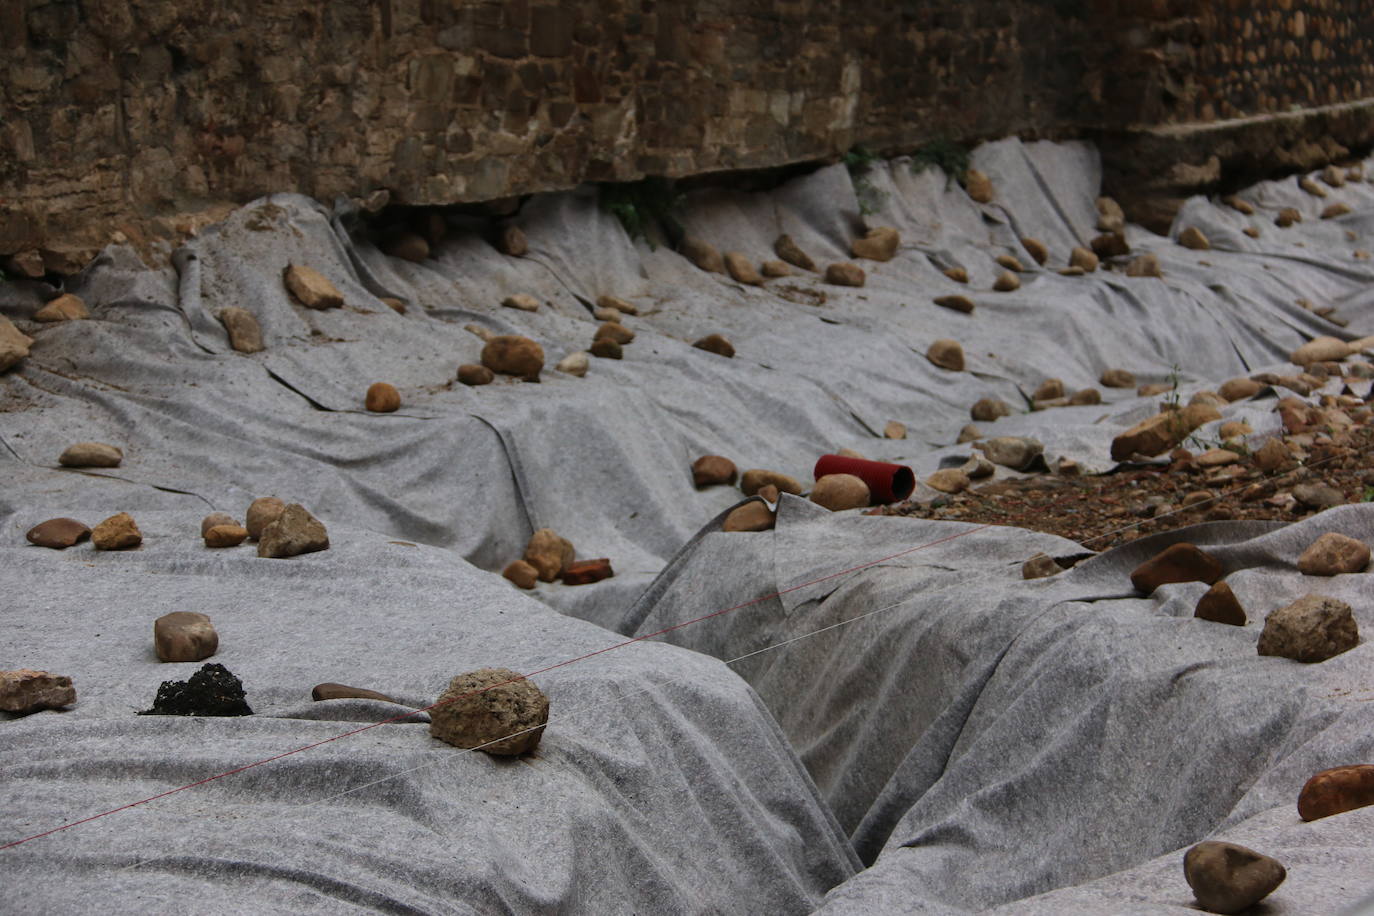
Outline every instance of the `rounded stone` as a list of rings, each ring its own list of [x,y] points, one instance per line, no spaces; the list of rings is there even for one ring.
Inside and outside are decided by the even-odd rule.
[[[861,479],[851,474],[831,474],[822,477],[816,483],[809,497],[812,502],[832,511],[841,511],[869,506],[871,495],[868,485]]]
[[[724,260],[717,248],[704,240],[693,236],[685,236],[680,244],[679,251],[698,268],[704,271],[721,274],[725,274],[725,267]]]
[[[161,662],[191,662],[200,661],[215,654],[218,646],[218,635],[209,617],[203,613],[180,611],[164,615],[156,620],[154,626],[154,640],[157,657]]]
[[[530,752],[537,747],[548,719],[549,703],[547,696],[532,682],[512,670],[504,668],[485,668],[455,676],[430,710],[430,735],[459,748],[482,750],[492,755],[511,756]]]
[[[936,471],[926,478],[926,484],[937,491],[950,494],[955,494],[965,491],[970,485],[970,479],[967,473],[961,469],[955,468],[944,468]]]
[[[762,284],[764,280],[748,256],[740,252],[727,252],[723,258],[727,273],[733,279],[743,284],[758,286]]]
[[[1374,804],[1374,764],[1340,766],[1320,771],[1309,778],[1300,792],[1297,805],[1300,818],[1304,821],[1316,820]]]
[[[965,367],[965,359],[962,347],[958,342],[951,339],[938,339],[931,344],[927,351],[926,356],[929,361],[937,367],[956,372],[963,371]]]
[[[965,314],[973,313],[976,304],[966,296],[956,294],[936,297],[932,300],[935,305]]]
[[[632,343],[636,337],[635,332],[619,323],[607,322],[600,325],[594,335],[594,340],[609,339],[623,346]]]
[[[237,546],[247,539],[248,535],[247,529],[236,524],[227,524],[213,526],[203,535],[206,548],[227,548]]]
[[[429,257],[431,250],[428,240],[416,233],[410,232],[403,232],[386,241],[382,247],[385,254],[414,263],[421,263]]]
[[[1328,532],[1319,537],[1303,551],[1298,561],[1298,568],[1304,575],[1330,576],[1363,572],[1370,565],[1371,553],[1370,547],[1362,541],[1334,532]]]
[[[753,499],[731,511],[723,521],[722,530],[728,532],[758,532],[774,529],[776,516],[762,500]]]
[[[83,468],[93,467],[102,468],[118,467],[122,463],[123,453],[121,449],[113,445],[96,442],[78,442],[67,447],[59,457],[59,464],[64,467]]]
[[[1225,382],[1218,388],[1218,394],[1228,402],[1248,399],[1253,397],[1265,388],[1263,384],[1250,378],[1238,377]]]
[[[590,365],[589,355],[583,351],[576,351],[566,356],[555,365],[556,370],[577,377],[585,377]]]
[[[505,297],[502,302],[502,306],[505,307],[530,312],[535,312],[539,310],[540,306],[539,300],[527,294],[519,293]]]
[[[1105,387],[1129,389],[1135,387],[1137,383],[1134,375],[1128,371],[1116,368],[1104,370],[1099,379],[1099,383]]]
[[[594,340],[589,350],[591,356],[603,359],[614,359],[618,360],[623,358],[623,350],[622,345],[610,338],[605,337]]]
[[[1009,416],[1012,412],[1010,405],[999,399],[989,397],[981,399],[974,404],[970,410],[971,419],[978,421],[989,422],[1005,416]]]
[[[1194,226],[1188,226],[1179,234],[1178,241],[1180,245],[1191,250],[1208,250],[1212,247],[1207,237],[1201,230]]]
[[[282,514],[286,505],[281,499],[274,497],[259,497],[252,502],[246,514],[245,526],[250,538],[255,540],[260,538],[262,531]]]
[[[1018,290],[1021,286],[1021,282],[1014,272],[1008,271],[1002,271],[994,282],[993,289],[1000,292],[1010,292]]]
[[[730,459],[716,455],[706,455],[697,459],[692,465],[693,483],[698,488],[717,485],[730,485],[734,483],[738,474],[736,466]]]
[[[907,438],[907,427],[903,423],[894,420],[886,423],[883,434],[885,438],[895,440],[902,440]]]
[[[899,231],[891,227],[877,227],[870,230],[861,238],[854,241],[851,246],[851,252],[854,257],[882,262],[890,261],[895,255],[900,245]]]
[[[1036,401],[1051,400],[1065,397],[1065,388],[1062,380],[1055,378],[1049,378],[1042,382],[1032,395],[1032,399]]]
[[[1036,262],[1038,264],[1043,266],[1047,261],[1049,256],[1049,252],[1047,247],[1043,241],[1032,237],[1021,238],[1021,245]]]
[[[825,281],[833,285],[852,287],[863,287],[866,282],[866,273],[856,265],[848,262],[838,262],[828,266],[825,273]]]
[[[1071,267],[1075,267],[1087,273],[1097,271],[1101,259],[1090,249],[1082,246],[1076,246],[1071,251],[1069,263]]]
[[[1243,607],[1228,584],[1224,582],[1217,582],[1202,596],[1195,608],[1195,618],[1218,623],[1243,627],[1248,619]]]
[[[368,388],[365,398],[365,408],[372,412],[395,412],[401,405],[401,400],[399,392],[393,385],[385,382],[375,382]]]
[[[1247,909],[1267,896],[1286,879],[1286,869],[1277,860],[1248,848],[1227,842],[1205,841],[1190,848],[1183,858],[1185,878],[1201,906],[1214,913],[1235,914]]]
[[[764,486],[773,485],[780,491],[793,495],[800,495],[802,491],[800,483],[794,478],[779,472],[763,469],[751,469],[745,471],[741,477],[740,486],[742,492],[747,496],[756,495]]]
[[[783,234],[778,237],[774,244],[774,251],[781,260],[787,263],[806,271],[816,271],[816,266],[812,258],[803,251],[789,235]]]
[[[1044,578],[1058,574],[1062,569],[1053,558],[1043,553],[1038,553],[1024,562],[1021,570],[1023,579],[1027,580]]]
[[[516,560],[507,565],[502,573],[503,577],[510,581],[518,587],[527,590],[535,588],[538,580],[538,573],[535,567],[524,560]]]
[[[238,521],[232,515],[222,512],[215,512],[204,517],[201,523],[201,535],[203,538],[210,529],[219,526],[228,526],[237,525]]]
[[[464,364],[459,366],[457,374],[457,381],[467,386],[480,386],[489,384],[494,381],[495,375],[492,370],[483,365],[475,364]]]
[[[710,334],[695,341],[692,345],[695,348],[703,350],[728,358],[733,358],[736,352],[731,342],[721,334]]]
[[[90,536],[91,530],[87,525],[75,519],[63,517],[43,521],[26,532],[26,539],[35,545],[54,549],[64,549],[82,541]]]

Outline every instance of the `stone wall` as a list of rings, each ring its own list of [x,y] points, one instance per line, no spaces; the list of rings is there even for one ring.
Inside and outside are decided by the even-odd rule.
[[[1364,97],[1373,14],[1360,0],[905,0],[859,7],[822,0],[466,0],[244,0],[3,0],[0,20],[0,255],[21,253],[30,269],[64,270],[112,237],[177,237],[231,205],[271,191],[295,190],[326,200],[387,188],[398,203],[433,204],[479,201],[600,181],[764,168],[832,158],[857,145],[896,153],[935,139],[970,141],[1013,134],[1053,136],[1138,124],[1189,121]]]

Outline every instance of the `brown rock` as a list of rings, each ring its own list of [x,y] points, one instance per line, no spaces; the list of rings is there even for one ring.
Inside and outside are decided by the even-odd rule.
[[[974,424],[967,424],[961,428],[956,444],[962,444],[979,440],[984,437],[982,433]]]
[[[1295,485],[1292,489],[1292,494],[1299,503],[1309,508],[1323,510],[1344,504],[1346,500],[1341,491],[1327,484],[1319,483],[1306,483]]]
[[[1256,465],[1268,474],[1290,467],[1294,462],[1293,454],[1279,438],[1270,438],[1262,447],[1256,451],[1254,456]]]
[[[967,297],[962,295],[947,295],[934,298],[934,304],[955,311],[967,314],[974,311],[975,305],[973,301]]]
[[[1311,821],[1331,816],[1374,804],[1374,765],[1363,764],[1343,766],[1322,770],[1308,779],[1300,792],[1297,805],[1300,818],[1304,821]]]
[[[528,242],[525,234],[517,225],[507,224],[501,230],[497,240],[497,247],[500,252],[510,257],[524,257],[528,252]]]
[[[1305,575],[1330,576],[1363,572],[1368,568],[1371,557],[1370,547],[1362,541],[1334,532],[1328,532],[1317,538],[1301,555],[1298,561],[1299,571]]]
[[[402,232],[388,239],[382,246],[383,252],[389,256],[415,263],[421,263],[430,256],[430,246],[428,241],[421,235],[411,232]]]
[[[1259,382],[1249,378],[1240,377],[1231,379],[1225,382],[1219,387],[1218,394],[1228,402],[1248,399],[1253,397],[1263,390],[1264,386]]]
[[[1280,228],[1288,228],[1303,221],[1301,212],[1295,208],[1282,208],[1275,219],[1275,224]]]
[[[154,626],[154,640],[157,657],[163,662],[197,662],[215,655],[218,645],[218,635],[209,617],[203,613],[180,611],[166,614],[156,620]]]
[[[1028,580],[1050,577],[1059,573],[1063,570],[1053,558],[1043,553],[1037,553],[1024,562],[1021,570],[1023,579]]]
[[[492,370],[483,365],[475,364],[463,364],[458,367],[457,380],[462,384],[469,386],[479,386],[489,384],[494,380],[495,376]]]
[[[1326,189],[1309,177],[1303,177],[1298,183],[1300,188],[1311,195],[1318,198],[1325,198],[1329,195]]]
[[[779,472],[763,469],[749,469],[742,474],[740,486],[743,493],[747,496],[756,495],[763,486],[770,485],[776,486],[780,492],[784,492],[793,495],[800,495],[802,491],[800,483],[794,478]]]
[[[1125,216],[1124,211],[1120,204],[1110,197],[1103,196],[1096,199],[1096,207],[1098,212],[1097,229],[1107,233],[1122,233],[1125,226]]]
[[[1253,205],[1246,201],[1235,196],[1230,196],[1223,199],[1223,203],[1241,213],[1245,215],[1254,215],[1256,211]]]
[[[392,297],[381,297],[380,301],[395,312],[402,315],[406,314],[407,306],[402,300]]]
[[[120,550],[136,548],[142,543],[142,536],[133,518],[127,513],[119,513],[104,520],[93,529],[91,536],[94,547],[100,550]]]
[[[970,198],[977,203],[986,204],[991,202],[994,197],[994,189],[990,178],[979,170],[971,168],[966,171],[966,190]]]
[[[507,668],[485,668],[454,677],[430,710],[432,736],[454,746],[467,749],[480,749],[492,755],[513,756],[532,751],[537,747],[548,719],[549,703],[547,696],[528,679]]]
[[[721,274],[725,274],[725,263],[719,251],[708,242],[693,236],[685,236],[682,241],[679,250],[685,257],[701,270]]]
[[[888,439],[900,440],[907,438],[907,430],[906,425],[894,420],[887,422],[884,428],[884,437]]]
[[[755,495],[765,501],[768,505],[775,506],[780,498],[780,492],[777,486],[772,484],[765,484],[759,488]]]
[[[1077,246],[1071,250],[1069,263],[1071,267],[1075,267],[1089,273],[1097,270],[1100,263],[1098,255],[1088,248]]]
[[[769,260],[763,262],[760,266],[761,272],[765,278],[778,278],[790,276],[793,273],[791,267],[783,261],[777,260]]]
[[[965,491],[971,484],[968,474],[959,468],[945,468],[934,472],[926,478],[926,484],[932,488],[943,493],[956,494]]]
[[[1209,448],[1194,459],[1197,466],[1203,468],[1220,467],[1236,463],[1240,459],[1240,455],[1227,449],[1219,448]]]
[[[304,265],[289,264],[283,274],[284,282],[288,290],[300,304],[308,308],[320,310],[342,306],[344,302],[343,296],[331,282],[315,269]]]
[[[1119,233],[1107,233],[1093,238],[1090,243],[1091,251],[1100,259],[1105,259],[1124,256],[1130,253],[1130,248],[1124,236]]]
[[[1219,426],[1218,433],[1224,441],[1240,439],[1251,434],[1253,430],[1247,422],[1243,421],[1227,421]]]
[[[26,532],[26,539],[35,545],[54,549],[64,549],[89,538],[92,529],[73,518],[60,517],[43,521]]]
[[[775,512],[769,510],[766,504],[756,498],[732,510],[723,521],[722,530],[728,532],[759,532],[773,529],[776,519]]]
[[[587,353],[582,351],[576,351],[566,356],[556,364],[555,369],[561,372],[578,377],[584,377],[589,369],[589,357]]]
[[[980,399],[970,409],[971,419],[978,421],[989,422],[1004,416],[1009,416],[1012,412],[1010,405],[999,399],[989,397]]]
[[[527,379],[538,379],[544,364],[544,351],[538,343],[526,337],[515,335],[501,335],[492,338],[485,345],[481,354],[481,363],[494,372],[516,376]]]
[[[789,235],[783,234],[778,237],[774,244],[774,250],[778,257],[789,264],[808,271],[816,271],[816,266],[814,262],[795,242]]]
[[[597,300],[597,306],[601,308],[608,308],[613,309],[623,314],[634,316],[640,314],[637,306],[623,299],[614,296],[606,295],[600,295]]]
[[[621,313],[613,309],[597,307],[592,310],[593,317],[600,322],[608,322],[619,323],[622,319]]]
[[[280,516],[284,510],[286,504],[277,497],[259,497],[252,502],[246,514],[245,527],[249,533],[249,537],[255,540],[259,539],[263,530]]]
[[[118,467],[122,463],[123,453],[121,449],[110,444],[95,442],[80,442],[67,447],[59,457],[59,464],[64,467],[83,468],[93,467],[102,468]]]
[[[894,227],[878,227],[869,230],[863,237],[854,241],[851,246],[851,251],[854,257],[883,262],[889,261],[895,256],[900,244],[900,234]]]
[[[825,275],[825,281],[831,284],[852,287],[861,287],[865,285],[866,279],[865,272],[856,265],[848,262],[839,262],[828,265]]]
[[[325,550],[330,546],[325,526],[301,505],[293,503],[285,506],[281,513],[262,530],[259,537],[258,554],[259,558],[289,558],[307,553]],[[253,511],[250,506],[250,520]]]
[[[367,689],[331,682],[316,685],[312,690],[311,695],[312,701],[323,701],[341,699],[365,699],[396,704],[395,700],[385,694]]]
[[[697,459],[692,465],[693,483],[698,488],[719,485],[733,485],[738,475],[736,465],[730,459],[716,455],[706,455]]]
[[[1307,367],[1314,363],[1341,360],[1358,352],[1350,343],[1328,336],[1320,336],[1297,348],[1289,357],[1292,363],[1299,366]]]
[[[506,566],[502,573],[503,577],[510,581],[518,587],[527,590],[535,588],[539,577],[538,571],[535,566],[524,560],[515,560]]]
[[[591,356],[604,359],[614,359],[618,360],[623,358],[623,349],[620,343],[608,338],[595,339],[589,349]]]
[[[1126,275],[1130,277],[1162,277],[1162,270],[1157,256],[1153,253],[1146,253],[1132,260],[1126,267]]]
[[[995,257],[995,262],[1006,270],[1015,273],[1023,272],[1026,269],[1019,259],[1009,254],[1003,254]]]
[[[564,584],[572,586],[590,584],[612,577],[614,574],[608,557],[573,562],[561,573]]]
[[[831,474],[821,477],[816,483],[809,497],[812,502],[831,511],[843,511],[851,509],[869,507],[871,495],[868,485],[861,479],[851,474]]]
[[[719,334],[711,334],[699,339],[692,344],[693,347],[731,359],[735,354],[735,349],[728,339]]]
[[[1357,626],[1349,605],[1337,599],[1319,595],[1309,594],[1288,605],[1270,613],[1266,619],[1257,646],[1259,655],[1283,657],[1306,663],[1319,663],[1355,647],[1359,641]]]
[[[727,273],[738,282],[748,285],[758,286],[763,284],[763,279],[751,260],[744,254],[740,252],[729,252],[724,255],[724,262]]]
[[[6,316],[0,314],[0,372],[6,371],[28,356],[33,339],[19,331]]]
[[[1087,388],[1074,392],[1069,398],[1069,404],[1075,406],[1088,406],[1100,404],[1102,401],[1101,393],[1096,389],[1092,388]]]
[[[1018,290],[1021,285],[1019,278],[1013,273],[1009,271],[1003,271],[996,279],[993,286],[993,290],[1001,292],[1009,292]]]
[[[232,523],[216,525],[204,532],[203,536],[206,547],[211,548],[227,548],[237,546],[247,539],[248,533],[246,528]]]
[[[1261,236],[1260,229],[1256,226],[1251,225],[1243,228],[1242,232],[1249,237],[1257,239]]]
[[[1212,585],[1223,576],[1222,564],[1191,543],[1175,543],[1136,568],[1131,575],[1132,586],[1147,595],[1151,594],[1159,587],[1165,584],[1199,581]]]
[[[1049,255],[1048,249],[1044,242],[1032,237],[1021,238],[1021,245],[1026,251],[1038,264],[1043,266],[1047,262]]]
[[[1343,203],[1338,202],[1327,206],[1321,213],[1321,219],[1326,220],[1337,218],[1348,214],[1352,212],[1350,207]]]
[[[1190,225],[1179,234],[1178,241],[1181,246],[1193,250],[1207,250],[1211,248],[1210,242],[1204,233],[1196,227]]]
[[[255,316],[247,310],[239,307],[230,306],[219,310],[218,317],[225,328],[232,350],[243,353],[256,353],[265,349],[260,326]]]
[[[527,294],[517,293],[504,298],[502,302],[503,307],[529,312],[535,312],[539,310],[540,306],[539,300],[534,297]]]
[[[1136,380],[1134,375],[1128,371],[1120,369],[1108,369],[1103,372],[1099,381],[1104,387],[1129,389],[1136,387]]]
[[[634,331],[618,323],[607,322],[600,325],[594,335],[594,339],[610,339],[623,346],[632,343],[636,336]]]
[[[76,703],[76,694],[71,677],[54,675],[48,672],[29,669],[0,671],[0,711],[22,715],[49,709],[58,709]]]
[[[1195,610],[1196,618],[1227,625],[1242,626],[1246,625],[1247,617],[1243,607],[1228,584],[1224,582],[1216,582],[1200,599]]]
[[[1161,383],[1151,383],[1143,384],[1137,388],[1137,395],[1141,397],[1150,397],[1169,392],[1173,390],[1175,386],[1166,382]]]
[[[1184,856],[1185,878],[1202,908],[1213,913],[1236,914],[1248,909],[1268,895],[1284,881],[1286,874],[1284,866],[1276,860],[1248,848],[1227,842],[1205,841],[1190,848]]]
[[[34,279],[42,278],[46,272],[41,253],[36,249],[31,248],[0,259],[0,269],[9,274]]]
[[[1062,380],[1055,378],[1050,378],[1043,381],[1034,393],[1032,397],[1034,401],[1050,400],[1065,397],[1065,390]]]
[[[372,412],[393,412],[401,407],[401,400],[398,390],[391,384],[384,382],[375,382],[368,388],[365,398],[365,408]]]
[[[1156,456],[1174,447],[1197,428],[1207,423],[1220,419],[1220,413],[1211,405],[1197,404],[1174,411],[1167,411],[1142,421],[1114,438],[1111,449],[1112,460],[1121,461],[1135,454]]]
[[[469,323],[463,326],[465,330],[482,340],[489,342],[497,336],[494,331],[476,323]]]
[[[935,366],[951,371],[959,372],[964,370],[965,366],[964,354],[961,345],[956,341],[949,339],[938,339],[931,344],[926,353],[927,359]]]
[[[966,284],[969,282],[969,277],[966,269],[962,267],[952,267],[941,271],[945,276],[956,282]]]
[[[528,542],[523,555],[523,560],[535,568],[540,581],[551,582],[558,578],[575,559],[575,549],[570,541],[558,535],[552,528],[542,528],[535,531]]]
[[[64,294],[52,300],[33,314],[33,320],[41,322],[53,322],[89,319],[90,313],[83,300],[72,294]]]

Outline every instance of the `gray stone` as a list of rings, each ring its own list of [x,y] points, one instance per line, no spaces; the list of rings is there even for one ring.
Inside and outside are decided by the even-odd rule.
[[[1267,616],[1257,647],[1259,655],[1279,656],[1307,663],[1322,662],[1355,647],[1359,643],[1358,630],[1350,605],[1337,599],[1310,593],[1287,606],[1277,609]]]
[[[260,325],[255,316],[247,310],[236,306],[230,306],[219,310],[218,317],[226,330],[232,350],[243,353],[256,353],[265,349]]]
[[[54,675],[48,672],[29,669],[0,671],[0,711],[22,715],[49,709],[58,709],[76,703],[76,694],[71,677]]]
[[[1038,553],[1024,562],[1022,566],[1022,578],[1028,580],[1049,577],[1057,574],[1063,570],[1053,558],[1043,553]]]
[[[549,704],[547,696],[530,681],[512,670],[504,668],[485,668],[455,676],[430,710],[432,736],[456,747],[482,750],[489,754],[507,756],[523,754],[536,749],[548,720]]]
[[[1039,461],[1043,461],[1043,444],[1035,439],[1027,437],[996,437],[978,442],[975,447],[983,451],[987,458],[994,463],[1020,471],[1027,471]]]
[[[1298,562],[1299,571],[1305,575],[1330,576],[1363,572],[1369,565],[1371,557],[1370,547],[1362,541],[1335,532],[1328,532],[1316,539],[1300,556]]]
[[[258,553],[259,558],[289,558],[307,553],[325,550],[330,546],[325,526],[302,506],[294,503],[286,506],[278,517],[264,528],[259,536]]]
[[[182,611],[165,614],[156,620],[154,626],[155,651],[161,662],[191,662],[200,661],[215,654],[218,646],[218,635],[209,617],[203,613]]]
[[[1248,848],[1227,842],[1206,841],[1191,847],[1183,857],[1185,878],[1201,906],[1211,912],[1225,914],[1239,913],[1266,897],[1284,881],[1287,871],[1277,860]]]

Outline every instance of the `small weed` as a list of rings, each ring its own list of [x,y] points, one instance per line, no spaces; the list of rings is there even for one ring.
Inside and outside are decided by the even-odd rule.
[[[885,192],[875,187],[867,176],[874,164],[881,160],[876,153],[861,146],[856,146],[844,155],[842,161],[850,175],[860,207],[861,215],[872,215],[883,203],[886,196]]]
[[[1361,502],[1374,502],[1374,486],[1366,486],[1362,498]]]
[[[911,156],[911,170],[915,175],[931,167],[937,167],[962,185],[966,183],[967,173],[970,166],[970,155],[968,150],[954,142],[941,138],[932,141],[917,149]]]
[[[604,183],[599,185],[599,203],[602,210],[617,217],[631,240],[644,238],[652,248],[656,246],[646,233],[651,225],[658,224],[666,233],[674,244],[686,233],[678,217],[681,211],[682,197],[670,179],[657,176],[651,176],[637,182],[617,183]]]

